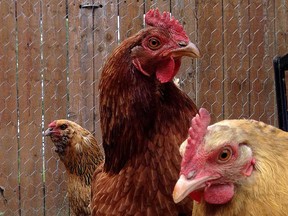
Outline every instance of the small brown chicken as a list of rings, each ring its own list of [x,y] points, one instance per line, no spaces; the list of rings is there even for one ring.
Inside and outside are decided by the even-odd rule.
[[[175,203],[179,202],[188,195],[195,200],[193,208],[193,215],[202,216],[202,215],[217,216],[247,216],[270,215],[281,216],[287,215],[288,209],[288,163],[287,159],[288,153],[288,133],[267,124],[253,120],[225,120],[209,126],[210,118],[208,111],[201,108],[198,115],[193,118],[191,127],[189,130],[190,136],[187,142],[181,166],[180,177],[174,188],[173,196]]]
[[[56,148],[55,150],[64,164],[68,174],[68,181],[67,185],[68,189],[68,194],[70,205],[75,215],[80,216],[90,215],[91,213],[89,205],[91,197],[91,179],[94,171],[104,160],[104,155],[102,147],[98,145],[96,140],[90,132],[74,122],[64,119],[56,120],[49,124],[48,128],[45,132],[45,135],[50,137]]]

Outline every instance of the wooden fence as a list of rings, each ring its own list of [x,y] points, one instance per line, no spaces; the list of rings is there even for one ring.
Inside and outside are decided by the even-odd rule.
[[[101,141],[101,132],[99,126],[98,97],[98,84],[103,62],[120,41],[143,28],[143,15],[148,9],[157,7],[162,11],[170,11],[184,26],[192,41],[196,43],[202,52],[202,58],[194,61],[185,58],[178,79],[180,87],[194,99],[198,106],[204,106],[212,112],[213,122],[226,118],[252,118],[276,125],[277,121],[272,60],[277,55],[283,55],[288,52],[288,0],[269,1],[265,0],[210,0],[136,0],[97,0],[0,0],[0,7],[0,175],[0,215],[69,215],[69,205],[66,195],[65,170],[54,151],[52,143],[43,136],[43,131],[52,120],[60,118],[68,118],[77,122],[94,133],[98,140]]]

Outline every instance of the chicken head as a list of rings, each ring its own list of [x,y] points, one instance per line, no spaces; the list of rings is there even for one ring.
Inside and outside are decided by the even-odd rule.
[[[233,198],[235,191],[235,185],[241,182],[241,179],[246,178],[251,175],[254,169],[255,161],[251,147],[245,144],[244,136],[235,136],[239,133],[235,127],[229,127],[229,124],[219,123],[209,126],[210,120],[210,116],[207,110],[201,108],[198,115],[192,119],[192,123],[189,132],[190,136],[187,141],[186,146],[181,165],[180,177],[175,186],[173,193],[173,200],[177,203],[189,195],[195,201],[200,202],[204,199],[207,203],[214,204],[224,204],[228,202]]]
[[[73,136],[76,140],[81,138],[77,137],[77,133],[76,128],[80,129],[80,126],[71,121],[65,119],[61,119],[56,121],[56,120],[51,122],[48,126],[48,128],[44,133],[45,136],[50,136],[51,139],[56,147],[55,150],[58,154],[64,154],[66,148],[71,144],[70,140],[71,140]]]
[[[156,77],[162,84],[171,80],[179,70],[181,63],[181,57],[184,56],[194,57],[195,58],[200,57],[200,53],[198,49],[189,39],[181,24],[173,17],[170,17],[170,13],[164,12],[162,15],[157,8],[146,13],[145,18],[145,22],[149,30],[146,30],[144,37],[140,44],[135,46],[132,50],[132,62],[135,67],[146,76],[152,76],[156,75]]]

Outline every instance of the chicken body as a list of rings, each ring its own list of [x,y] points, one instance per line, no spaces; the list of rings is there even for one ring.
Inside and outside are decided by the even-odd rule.
[[[55,150],[58,154],[60,159],[64,164],[68,174],[67,191],[70,205],[74,214],[78,216],[85,216],[91,215],[90,205],[91,197],[91,180],[95,170],[104,160],[104,155],[102,146],[98,145],[96,140],[90,132],[74,122],[64,119],[60,119],[50,123],[47,130],[45,131],[45,135],[50,137],[56,148]]]
[[[278,216],[287,215],[288,209],[288,164],[287,160],[288,150],[288,133],[267,124],[253,120],[224,120],[208,127],[203,122],[209,122],[210,118],[208,113],[205,109],[200,109],[200,116],[195,117],[192,122],[192,126],[189,131],[191,137],[188,139],[182,162],[180,176],[173,193],[174,200],[177,202],[188,195],[195,200],[193,207],[193,215],[202,216],[259,216],[273,215]]]
[[[172,19],[168,13],[160,14],[157,10],[146,13],[146,23],[150,26],[124,41],[112,54],[104,66],[100,83],[100,109],[101,125],[103,136],[103,145],[105,152],[105,163],[102,170],[98,169],[93,178],[92,187],[92,215],[166,215],[191,214],[191,203],[188,199],[176,205],[172,198],[172,190],[178,176],[181,159],[178,149],[181,142],[187,138],[187,128],[190,120],[197,112],[196,107],[191,99],[177,88],[172,80],[180,66],[182,55],[197,56],[199,51],[188,39],[179,23]],[[174,22],[178,29],[174,33],[164,26],[163,16],[168,23]],[[159,22],[163,22],[164,28],[153,24],[156,15]]]

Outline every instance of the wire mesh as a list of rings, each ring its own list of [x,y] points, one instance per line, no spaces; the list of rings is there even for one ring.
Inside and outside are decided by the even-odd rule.
[[[182,23],[191,41],[197,44],[202,54],[202,58],[195,60],[183,59],[181,69],[175,80],[181,89],[193,99],[199,107],[206,107],[211,113],[213,123],[222,119],[243,118],[252,118],[277,126],[277,118],[272,59],[277,55],[285,55],[288,51],[288,1],[278,0],[274,1],[258,0],[254,1],[226,0],[217,1],[183,0],[143,0],[139,1],[125,0],[100,1],[40,0],[29,0],[21,1],[1,0],[0,5],[1,14],[0,23],[0,64],[1,68],[0,77],[0,190],[0,215],[70,215],[67,191],[65,168],[54,151],[53,145],[43,134],[44,130],[53,119],[66,118],[75,121],[92,132],[101,143],[101,134],[99,122],[99,99],[98,84],[104,62],[118,44],[144,27],[143,16],[151,8],[158,8],[162,11],[168,11]]]

